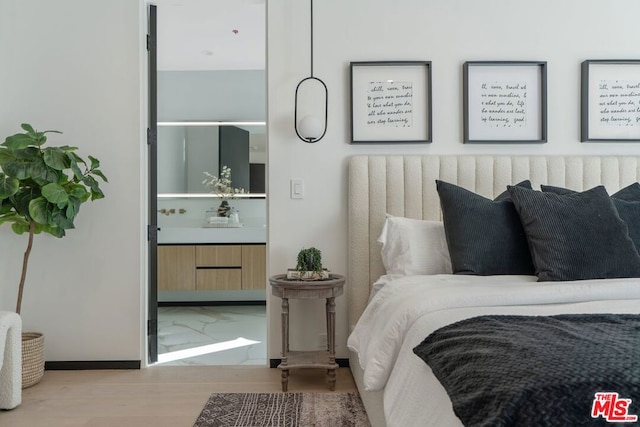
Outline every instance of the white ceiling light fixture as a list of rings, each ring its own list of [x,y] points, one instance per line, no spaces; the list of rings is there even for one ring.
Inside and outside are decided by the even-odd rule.
[[[298,83],[295,93],[294,120],[294,128],[297,136],[306,143],[315,143],[324,137],[327,130],[328,108],[328,92],[326,84],[320,79],[313,75],[313,0],[310,1],[310,76],[305,78]],[[304,83],[312,89],[314,85],[317,93],[318,89],[324,96],[324,122],[320,116],[321,112],[317,112],[309,111],[306,115],[299,114],[299,96]],[[299,115],[303,117],[298,121]]]

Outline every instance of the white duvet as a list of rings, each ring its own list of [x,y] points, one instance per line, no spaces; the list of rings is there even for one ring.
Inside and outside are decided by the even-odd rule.
[[[453,412],[449,398],[427,365],[413,353],[412,349],[434,330],[453,322],[478,315],[491,314],[551,315],[565,313],[640,313],[640,279],[618,279],[538,283],[535,276],[483,276],[438,275],[434,276],[409,276],[393,280],[383,286],[372,299],[348,339],[348,348],[357,353],[360,365],[364,370],[363,380],[366,391],[384,390],[384,412],[388,426],[460,426],[460,422]]]

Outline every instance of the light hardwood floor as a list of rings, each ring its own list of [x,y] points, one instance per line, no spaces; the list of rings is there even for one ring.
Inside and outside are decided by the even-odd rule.
[[[253,366],[157,366],[139,370],[47,371],[40,383],[23,391],[23,403],[12,411],[0,411],[0,426],[5,427],[172,427],[191,427],[211,393],[218,392],[281,392],[280,370]],[[329,392],[324,370],[299,369],[290,371],[289,392]],[[356,391],[355,385],[349,368],[339,368],[337,374],[336,391]]]

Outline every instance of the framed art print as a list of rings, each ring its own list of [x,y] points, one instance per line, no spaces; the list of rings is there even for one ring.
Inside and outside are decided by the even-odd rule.
[[[547,122],[546,93],[547,71],[546,62],[534,61],[481,61],[477,62],[465,62],[463,68],[463,101],[464,143],[547,143]]]
[[[389,62],[350,62],[351,94],[351,143],[430,143],[432,140],[431,61],[401,61]]]
[[[581,78],[581,141],[640,141],[640,60],[587,60],[582,63]]]

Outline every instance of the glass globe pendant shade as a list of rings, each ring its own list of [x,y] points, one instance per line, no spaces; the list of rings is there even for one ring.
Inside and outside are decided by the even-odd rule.
[[[298,127],[300,135],[306,140],[315,140],[319,139],[322,135],[324,131],[324,127],[322,121],[317,117],[310,115],[303,117],[299,123]]]

